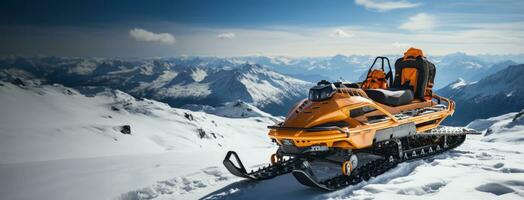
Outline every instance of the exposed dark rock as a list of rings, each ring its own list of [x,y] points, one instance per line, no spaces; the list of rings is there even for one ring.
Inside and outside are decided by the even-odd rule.
[[[486,131],[485,136],[487,136],[493,134],[493,130],[490,128],[489,127]]]
[[[12,84],[20,86],[26,86],[26,85],[21,79],[17,78],[12,81],[11,82]]]
[[[120,109],[119,108],[115,106],[111,106],[111,110],[116,111],[120,111]]]
[[[123,125],[122,127],[121,125],[120,132],[124,134],[129,134],[130,136],[131,132],[131,129],[130,125]]]
[[[524,109],[522,110],[514,117],[512,121],[516,121],[524,115]]]
[[[188,113],[184,113],[184,117],[187,119],[191,121],[194,120],[193,115]]]
[[[201,139],[205,137],[206,137],[206,132],[202,129],[198,128],[200,129],[197,129],[199,136]]]
[[[66,91],[65,91],[67,95],[74,95],[74,92],[70,91],[72,90],[66,89]]]

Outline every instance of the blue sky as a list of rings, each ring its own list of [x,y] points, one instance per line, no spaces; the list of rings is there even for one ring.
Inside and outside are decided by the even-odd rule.
[[[185,1],[104,1],[94,0],[82,2],[72,1],[34,1],[21,0],[17,1],[1,1],[0,9],[0,55],[36,55],[122,57],[199,55],[214,56],[274,55],[295,56],[326,56],[338,54],[397,54],[411,46],[423,48],[430,54],[445,54],[459,51],[474,54],[488,53],[493,54],[524,53],[524,0],[500,0],[496,1],[478,0],[427,0],[347,0],[325,1],[301,0],[288,1],[252,0],[203,1],[199,0]]]

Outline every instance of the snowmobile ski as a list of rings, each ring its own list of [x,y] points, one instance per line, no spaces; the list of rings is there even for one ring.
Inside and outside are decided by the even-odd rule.
[[[260,180],[269,179],[281,175],[289,173],[293,170],[293,166],[295,162],[294,158],[287,160],[282,160],[279,162],[262,167],[255,171],[248,172],[241,161],[237,153],[233,151],[229,151],[223,161],[223,163],[227,170],[232,174],[239,177],[246,178],[253,180]],[[235,159],[237,164],[236,166],[231,159],[232,155]]]
[[[302,184],[307,186],[321,189],[326,190],[332,190],[332,189],[318,182],[308,173],[302,170],[293,170],[293,172],[292,173],[296,180]]]

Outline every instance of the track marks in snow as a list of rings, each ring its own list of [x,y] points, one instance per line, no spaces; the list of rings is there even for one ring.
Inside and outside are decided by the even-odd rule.
[[[437,181],[426,183],[426,184],[415,187],[407,187],[409,188],[400,189],[397,193],[397,194],[408,195],[415,195],[419,196],[433,193],[438,192],[439,189],[447,185],[448,184],[444,181],[440,180],[441,181]]]
[[[330,194],[329,196],[336,199],[353,198],[362,199],[359,197],[364,197],[368,196],[372,194],[381,193],[385,191],[391,190],[393,188],[382,187],[390,184],[395,185],[400,185],[414,181],[408,176],[417,173],[416,168],[422,165],[429,164],[423,160],[416,160],[411,162],[401,163],[396,167],[381,175],[362,182],[356,185],[350,186],[339,191],[336,191]],[[424,190],[423,189],[419,189],[413,188],[412,191]],[[407,194],[412,192],[407,190],[403,192]],[[433,187],[428,187],[429,188],[435,188]]]
[[[488,184],[484,184],[477,187],[475,189],[482,192],[485,192],[494,194],[498,196],[509,193],[515,192],[514,190],[508,187],[498,183],[486,183]]]
[[[123,200],[133,200],[154,199],[159,198],[165,196],[180,195],[190,193],[196,190],[208,187],[217,184],[217,182],[225,181],[229,180],[230,176],[226,176],[218,167],[208,167],[198,172],[187,175],[183,177],[177,177],[167,180],[159,181],[152,185],[144,188],[128,192],[121,195],[118,199]]]
[[[524,169],[516,168],[502,168],[501,167],[500,172],[507,173],[524,173]]]

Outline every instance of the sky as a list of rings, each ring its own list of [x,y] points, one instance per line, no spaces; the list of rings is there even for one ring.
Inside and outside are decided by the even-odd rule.
[[[55,0],[2,0],[0,4],[0,55],[30,55],[110,57],[218,56],[223,57],[262,55],[267,56],[287,56],[300,57],[365,54],[376,55],[401,53],[411,46],[421,48],[429,54],[440,55],[457,52],[472,54],[524,54],[524,1],[520,0],[335,0],[328,1],[312,0],[163,0],[148,1],[130,0],[95,0],[85,1]]]

